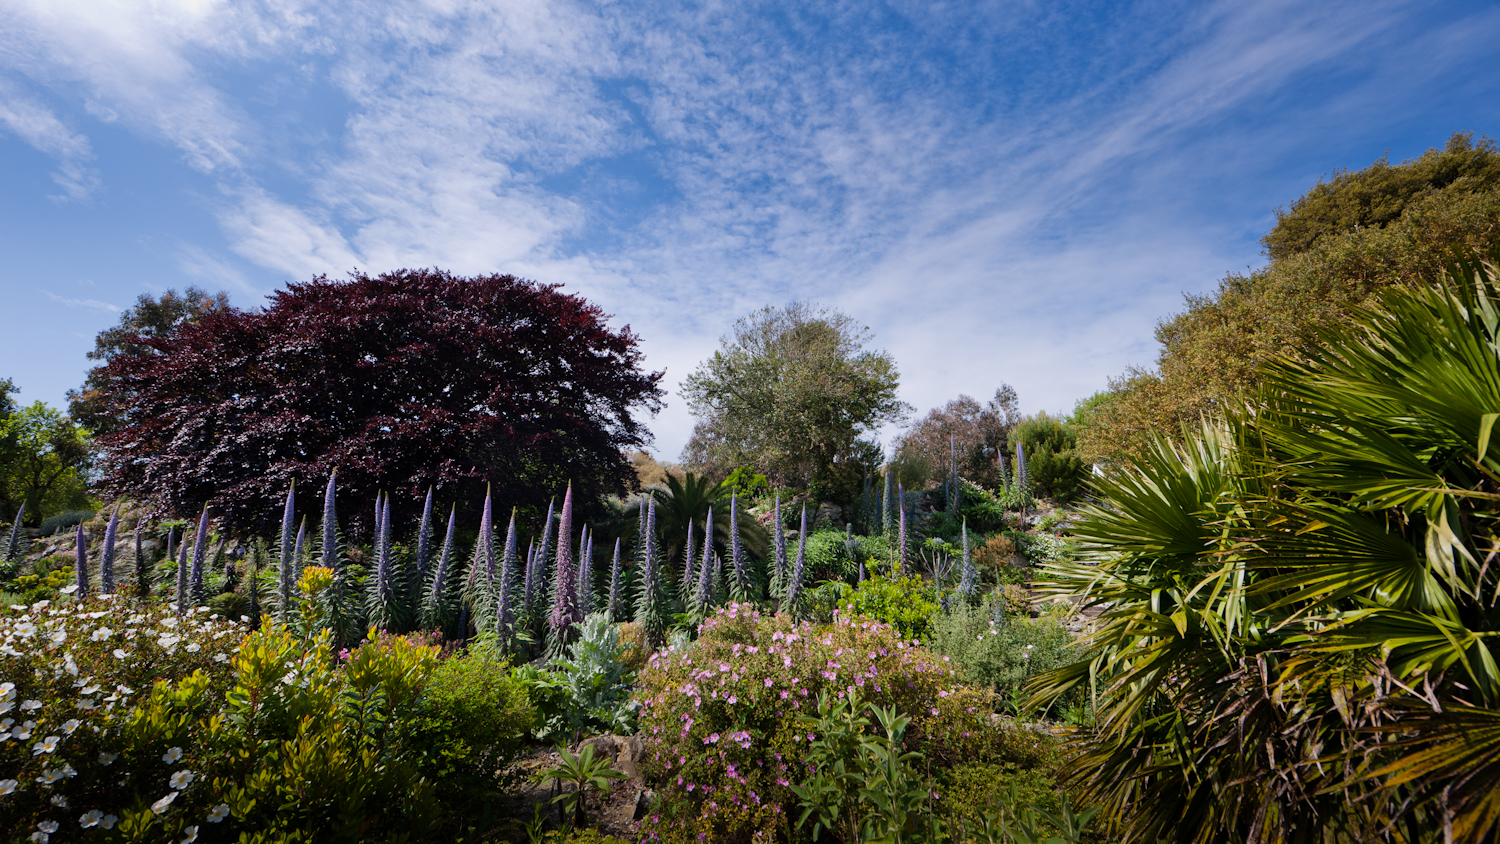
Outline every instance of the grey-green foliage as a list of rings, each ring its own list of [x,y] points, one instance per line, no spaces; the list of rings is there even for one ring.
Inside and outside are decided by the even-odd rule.
[[[1069,649],[1072,637],[1057,619],[1046,616],[1036,619],[1007,613],[999,596],[993,595],[977,608],[958,601],[948,614],[939,614],[932,619],[930,645],[933,650],[952,659],[969,684],[990,687],[1008,700],[1020,701],[1022,688],[1030,677],[1057,667],[1074,656]]]
[[[887,552],[884,537],[848,537],[843,530],[832,529],[811,532],[808,537],[807,550],[807,563],[808,579],[813,582],[830,579],[849,580],[857,577],[859,564],[862,560],[886,556]],[[853,550],[846,540],[852,540]]]
[[[543,721],[535,736],[546,741],[573,741],[585,731],[593,730],[629,734],[635,731],[636,704],[631,700],[633,673],[623,660],[630,645],[620,643],[618,625],[612,623],[606,613],[593,613],[580,626],[579,637],[570,647],[566,657],[555,658],[544,668],[527,666],[517,669],[517,675],[529,688]]]

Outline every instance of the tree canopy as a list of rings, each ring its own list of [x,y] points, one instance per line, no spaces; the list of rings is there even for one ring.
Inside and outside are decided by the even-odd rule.
[[[232,310],[227,293],[222,291],[212,295],[192,285],[180,294],[174,289],[168,289],[157,299],[148,294],[140,294],[135,305],[123,312],[118,325],[100,332],[95,339],[95,348],[87,354],[87,359],[107,362],[120,355],[153,355],[157,352],[146,340],[170,338],[182,324],[198,321],[207,314]],[[91,369],[81,390],[68,391],[70,416],[77,422],[96,434],[111,431],[115,424],[114,416],[102,411],[102,397],[100,391],[104,376],[104,364]]]
[[[1155,369],[1134,366],[1112,382],[1109,396],[1094,407],[1081,431],[1080,452],[1090,460],[1110,460],[1142,450],[1154,432],[1173,436],[1200,418],[1256,401],[1264,365],[1283,357],[1302,358],[1318,347],[1320,330],[1347,322],[1352,308],[1376,291],[1393,286],[1430,286],[1456,249],[1486,253],[1500,242],[1500,153],[1489,139],[1473,143],[1469,135],[1458,134],[1444,148],[1395,166],[1382,160],[1359,172],[1341,172],[1295,201],[1264,240],[1270,260],[1266,267],[1246,274],[1230,273],[1212,295],[1187,296],[1187,309],[1158,323],[1155,338],[1162,344]]]
[[[885,423],[902,421],[911,408],[896,397],[900,379],[893,358],[886,352],[866,349],[873,333],[841,312],[799,301],[782,308],[767,307],[737,321],[732,335],[721,338],[721,348],[683,381],[682,392],[698,421],[683,460],[698,468],[726,470],[743,465],[755,465],[782,483],[805,484],[828,480],[836,464],[848,465],[870,448],[861,448],[860,438]]]
[[[995,461],[1010,451],[1010,436],[1020,416],[1016,391],[1010,385],[1002,384],[991,399],[983,405],[969,395],[962,395],[939,408],[934,408],[895,440],[893,447],[903,480],[923,483],[940,478],[955,453],[959,472],[963,477],[987,487],[995,487],[1000,480]]]
[[[571,481],[580,502],[635,485],[635,473],[624,455],[650,438],[635,413],[660,409],[660,373],[643,372],[637,338],[628,328],[612,331],[599,307],[549,286],[501,274],[468,278],[436,270],[404,270],[375,276],[357,273],[343,283],[320,277],[279,290],[262,311],[217,310],[165,337],[128,336],[150,352],[117,355],[104,366],[100,378],[105,411],[116,415],[120,426],[102,437],[106,486],[157,503],[175,515],[206,507],[231,525],[267,528],[277,521],[281,499],[294,481],[317,488],[336,470],[341,495],[372,502],[378,490],[417,502],[430,485],[444,501],[481,501],[492,483],[495,507],[536,510]],[[357,531],[369,520],[361,507],[351,519]]]
[[[18,408],[8,394],[15,389],[9,380],[0,380],[0,518],[11,519],[24,502],[26,509],[26,521],[35,524],[47,515],[70,509],[82,509],[89,505],[85,474],[91,464],[92,450],[88,435],[67,416],[41,402]]]

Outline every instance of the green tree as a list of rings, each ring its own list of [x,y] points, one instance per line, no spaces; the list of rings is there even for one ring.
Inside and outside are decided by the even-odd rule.
[[[1081,493],[1091,467],[1076,454],[1077,434],[1069,419],[1056,417],[1043,412],[1022,420],[1017,424],[1014,437],[1024,448],[1034,492],[1037,496],[1066,501],[1071,500]]]
[[[18,391],[11,379],[0,379],[0,467],[8,467],[14,462],[18,454],[18,436],[10,421],[18,408],[11,394]],[[0,473],[0,518],[13,518],[20,502],[11,497],[8,484],[4,480],[4,473]]]
[[[840,464],[849,465],[863,449],[861,438],[882,424],[904,420],[911,408],[896,397],[900,379],[890,354],[865,348],[874,336],[843,313],[798,301],[783,308],[767,307],[737,321],[732,335],[721,338],[721,348],[683,381],[682,393],[698,420],[683,459],[701,469],[756,466],[780,483],[801,485],[832,480]]]
[[[1442,286],[1386,289],[1322,336],[1318,350],[1303,361],[1281,360],[1265,368],[1266,399],[1259,407],[1211,422],[1179,445],[1159,438],[1095,485],[1100,499],[1075,530],[1087,550],[1081,563],[1049,566],[1062,591],[1086,593],[1103,611],[1080,659],[1037,680],[1037,705],[1077,692],[1093,696],[1098,722],[1075,733],[1077,785],[1117,826],[1113,841],[1339,842],[1490,841],[1500,828],[1500,628],[1497,518],[1500,514],[1500,356],[1500,253],[1486,267],[1461,262]]]
[[[1446,148],[1396,166],[1380,161],[1362,171],[1340,173],[1297,200],[1264,241],[1271,260],[1266,267],[1247,274],[1230,273],[1211,295],[1187,297],[1187,309],[1157,324],[1156,337],[1161,346],[1155,369],[1133,368],[1110,382],[1112,398],[1097,408],[1082,435],[1080,454],[1090,461],[1109,461],[1142,450],[1155,434],[1177,438],[1201,418],[1232,410],[1255,400],[1263,367],[1278,358],[1311,356],[1320,345],[1320,330],[1348,322],[1352,309],[1376,291],[1395,286],[1431,285],[1455,248],[1485,253],[1500,243],[1500,153],[1488,139],[1473,145],[1467,135],[1455,135]]]
[[[182,294],[170,288],[155,299],[147,293],[138,296],[136,304],[122,313],[119,324],[96,335],[94,349],[87,354],[88,359],[103,362],[89,371],[82,389],[68,392],[70,414],[74,420],[97,435],[115,430],[118,421],[104,409],[102,390],[105,386],[105,366],[116,357],[157,354],[158,350],[146,341],[171,338],[183,324],[196,322],[207,314],[232,310],[227,293],[222,291],[212,294],[191,285]]]
[[[5,459],[0,465],[0,482],[4,486],[6,498],[16,506],[25,502],[28,521],[38,521],[53,513],[63,510],[85,508],[89,503],[86,474],[91,462],[91,444],[88,434],[65,415],[40,401],[10,413],[0,423],[0,453]]]

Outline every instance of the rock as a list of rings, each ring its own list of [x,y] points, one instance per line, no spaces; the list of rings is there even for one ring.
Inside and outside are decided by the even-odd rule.
[[[643,750],[643,745],[639,736],[631,736],[620,741],[616,763],[617,768],[630,779],[636,779],[640,777],[639,764]]]
[[[583,746],[593,746],[595,758],[602,759],[613,756],[617,753],[620,737],[609,735],[602,735],[585,740],[578,750],[582,752]]]
[[[642,789],[638,792],[632,816],[632,821],[640,821],[646,816],[655,800],[654,792],[648,789]]]

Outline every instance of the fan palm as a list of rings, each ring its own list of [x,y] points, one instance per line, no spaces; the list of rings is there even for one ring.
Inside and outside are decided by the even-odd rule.
[[[1346,328],[1324,334],[1322,352],[1270,367],[1263,406],[1207,426],[1181,448],[1162,443],[1099,485],[1099,499],[1077,531],[1088,549],[1081,563],[1053,567],[1059,590],[1081,593],[1104,608],[1083,660],[1041,677],[1033,687],[1038,704],[1083,691],[1096,697],[1097,725],[1076,735],[1081,785],[1129,841],[1350,841],[1487,840],[1500,826],[1500,675],[1500,570],[1494,522],[1500,497],[1500,443],[1489,442],[1500,409],[1500,294],[1494,265],[1460,259],[1439,286],[1384,292]]]

